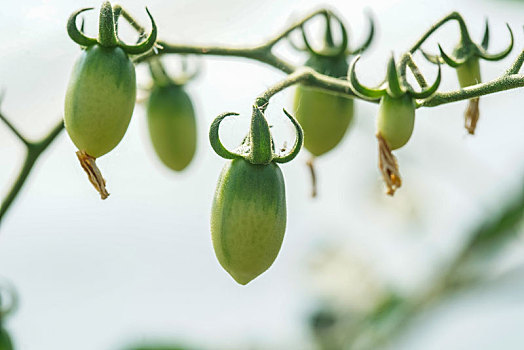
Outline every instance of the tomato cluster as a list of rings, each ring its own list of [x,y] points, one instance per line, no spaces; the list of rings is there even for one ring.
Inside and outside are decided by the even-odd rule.
[[[331,12],[323,11],[326,27],[323,47],[319,50],[313,48],[308,39],[304,22],[295,28],[301,30],[304,47],[292,46],[308,54],[304,65],[325,78],[345,82],[350,93],[337,94],[333,91],[314,89],[305,78],[295,91],[294,108],[296,119],[284,110],[296,131],[295,144],[285,156],[276,152],[271,131],[265,116],[271,94],[262,94],[253,105],[249,132],[236,152],[226,149],[218,138],[221,121],[234,113],[225,113],[217,117],[211,125],[209,135],[211,146],[218,155],[228,160],[219,177],[212,206],[211,231],[213,246],[219,263],[239,284],[247,284],[270,267],[280,251],[286,228],[286,201],[284,177],[278,164],[288,162],[295,158],[303,145],[316,158],[338,147],[354,120],[354,96],[379,102],[376,130],[379,153],[379,166],[386,185],[386,192],[391,195],[402,185],[397,161],[392,152],[407,144],[414,130],[417,101],[428,99],[437,91],[441,78],[441,63],[455,68],[461,88],[465,88],[481,82],[479,59],[497,60],[507,56],[513,45],[513,33],[509,48],[494,56],[486,53],[490,35],[485,35],[481,46],[471,42],[465,25],[461,25],[462,39],[450,57],[439,46],[440,56],[424,53],[427,59],[439,65],[436,81],[429,88],[408,51],[398,66],[392,56],[388,63],[386,80],[378,88],[367,88],[359,82],[355,70],[359,55],[348,65],[348,58],[363,52],[371,43],[374,33],[373,21],[368,39],[359,48],[349,49],[347,32],[341,20]],[[103,199],[108,196],[105,181],[95,163],[95,159],[108,153],[118,145],[127,130],[135,106],[136,94],[135,66],[129,56],[143,54],[154,49],[157,31],[155,23],[148,10],[152,25],[152,33],[135,45],[128,45],[119,40],[117,23],[123,9],[106,1],[100,9],[100,27],[98,39],[87,37],[76,25],[77,16],[88,9],[77,10],[68,21],[68,34],[83,50],[74,67],[66,94],[64,119],[67,132],[78,150],[77,154],[82,166]],[[175,171],[184,170],[193,159],[197,145],[197,130],[194,107],[183,85],[191,78],[175,79],[170,77],[158,59],[149,57],[149,66],[153,81],[147,101],[147,118],[150,138],[157,156],[165,166]],[[473,100],[466,114],[466,128],[473,134],[478,116],[478,98]],[[422,90],[416,92],[406,80],[406,65],[411,68]],[[333,19],[340,26],[341,42],[335,45],[332,28]],[[452,14],[445,20],[456,19],[462,24],[459,14]],[[0,332],[0,341],[7,336]]]

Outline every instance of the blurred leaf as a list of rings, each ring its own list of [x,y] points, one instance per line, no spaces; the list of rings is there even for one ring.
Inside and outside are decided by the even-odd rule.
[[[136,347],[132,347],[127,350],[191,350],[190,348],[181,346],[179,345],[171,345],[163,344],[165,345],[155,344],[152,344],[148,345],[141,345]]]
[[[515,197],[509,199],[508,201],[498,213],[496,213],[476,228],[471,237],[467,247],[463,255],[465,257],[474,253],[483,253],[481,254],[493,253],[499,249],[510,239],[515,237],[518,232],[518,228],[524,217],[524,185],[517,193]]]

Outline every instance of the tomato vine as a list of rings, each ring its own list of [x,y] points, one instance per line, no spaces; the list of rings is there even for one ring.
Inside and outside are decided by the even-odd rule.
[[[318,72],[310,68],[301,66],[297,67],[274,53],[274,47],[296,30],[304,30],[304,25],[317,16],[330,16],[342,22],[338,15],[328,9],[320,9],[302,18],[259,45],[236,48],[224,46],[199,46],[176,44],[157,39],[154,48],[143,54],[134,57],[133,62],[138,64],[162,55],[180,54],[228,56],[241,57],[261,62],[271,66],[287,74],[285,78],[260,95],[268,101],[272,96],[288,87],[299,83],[357,99],[363,99],[356,94],[351,82],[343,78],[335,78]],[[433,107],[454,102],[476,98],[481,96],[518,88],[524,87],[524,75],[519,73],[524,61],[524,50],[522,50],[508,69],[500,76],[492,80],[452,91],[437,92],[426,98],[416,100],[416,107]],[[0,210],[0,223],[16,198],[40,156],[58,136],[63,128],[63,122],[60,120],[45,137],[37,141],[30,141],[14,126],[4,114],[0,113],[0,119],[26,147],[26,156],[18,175],[3,201]],[[431,35],[447,22],[456,21],[463,37],[467,30],[466,23],[459,13],[453,12],[437,22],[426,31],[400,59],[399,71],[401,75],[405,77],[406,66],[413,72],[419,85],[425,88],[425,82],[410,54],[415,53]],[[114,8],[116,20],[120,17],[126,20],[139,32],[141,40],[145,38],[145,28],[130,14],[117,4]],[[371,42],[369,38],[359,51],[363,51]],[[371,99],[371,102],[378,103],[379,99]]]

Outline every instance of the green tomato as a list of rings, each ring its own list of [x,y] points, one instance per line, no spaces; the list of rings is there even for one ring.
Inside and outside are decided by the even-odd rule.
[[[295,116],[304,130],[304,147],[315,156],[319,156],[329,151],[339,144],[345,134],[353,119],[354,111],[354,104],[352,99],[339,95],[300,85],[296,88],[294,103]],[[335,77],[344,77],[347,73],[348,67],[345,57],[322,57],[312,56],[305,64],[321,73]]]
[[[82,52],[73,69],[65,100],[65,126],[71,139],[78,149],[92,157],[97,158],[111,151],[122,139],[128,127],[134,108],[136,96],[136,81],[134,65],[123,50],[118,47],[107,48],[97,45],[93,45]]]
[[[5,329],[1,328],[0,329],[0,350],[13,350],[13,345],[9,335]]]
[[[329,151],[339,144],[346,132],[353,118],[354,108],[354,104],[352,99],[304,86],[298,86],[295,95],[295,115],[303,129],[304,133],[304,146],[312,155],[319,156]]]
[[[189,96],[182,87],[174,84],[169,84],[164,86],[155,86],[150,95],[147,105],[147,114],[150,137],[157,155],[164,164],[171,169],[177,171],[183,170],[191,161],[195,153],[197,140],[195,115],[193,106]]]
[[[478,84],[481,82],[480,66],[478,57],[473,56],[467,60],[463,64],[456,68],[457,75],[458,77],[459,83],[462,88]]]
[[[386,94],[380,101],[377,122],[377,131],[384,139],[392,151],[393,150],[398,149],[407,143],[411,136],[414,128],[415,112],[415,104],[413,99],[407,93],[398,98],[392,97]]]
[[[214,249],[219,262],[226,271],[240,284],[245,285],[269,268],[277,257],[283,241],[286,225],[286,206],[284,178],[278,165],[272,162],[266,165],[254,165],[243,159],[235,159],[226,164],[220,176],[214,198],[211,217],[211,232]]]

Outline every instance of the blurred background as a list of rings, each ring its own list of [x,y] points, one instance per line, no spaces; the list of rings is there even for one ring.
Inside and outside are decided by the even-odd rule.
[[[136,344],[178,344],[185,349],[520,349],[524,348],[524,251],[522,241],[523,224],[503,226],[507,205],[513,205],[511,219],[521,217],[524,168],[524,124],[522,88],[481,98],[481,114],[476,136],[469,137],[462,126],[466,101],[418,111],[414,135],[407,146],[397,152],[404,185],[393,198],[386,197],[377,167],[374,121],[377,105],[357,101],[355,123],[340,146],[317,161],[319,197],[311,200],[305,150],[295,161],[282,166],[287,188],[288,224],[282,249],[271,269],[245,287],[236,284],[218,264],[211,244],[209,222],[212,197],[224,161],[213,152],[207,141],[208,126],[219,113],[236,110],[241,116],[224,123],[224,141],[230,148],[238,144],[246,133],[253,98],[285,76],[273,68],[247,59],[202,57],[203,73],[187,87],[197,110],[199,141],[196,157],[184,173],[176,174],[164,167],[156,157],[148,137],[143,105],[137,105],[128,133],[116,149],[98,161],[112,196],[102,202],[77,162],[74,145],[64,133],[46,150],[0,228],[0,275],[17,287],[21,307],[4,323],[19,350],[56,349],[93,350],[127,349]],[[242,45],[258,44],[299,18],[326,4],[346,18],[353,46],[363,41],[368,29],[364,10],[370,11],[377,24],[377,34],[370,50],[359,61],[359,80],[370,86],[381,82],[391,50],[399,57],[431,24],[455,9],[465,17],[474,40],[481,41],[486,16],[491,24],[491,51],[503,50],[509,40],[505,23],[510,24],[515,34],[515,50],[505,60],[495,63],[480,61],[485,82],[504,73],[523,46],[524,1],[463,0],[349,1],[283,0],[279,1],[199,0],[123,0],[119,3],[147,26],[146,5],[158,24],[160,38],[172,43]],[[1,109],[30,138],[40,138],[62,117],[65,89],[79,49],[65,33],[66,18],[78,8],[101,5],[94,1],[49,0],[4,1],[0,17],[0,85],[6,92]],[[0,129],[0,195],[6,195],[24,157],[24,146],[2,125]],[[267,114],[279,145],[292,142],[293,130],[280,112],[282,107],[292,108],[293,88],[272,98]],[[423,47],[435,54],[437,41],[450,51],[458,39],[457,24],[448,24]],[[444,68],[441,91],[458,88],[454,71]],[[97,13],[86,14],[86,32],[94,36],[97,31]],[[279,53],[300,64],[304,59],[283,44]],[[437,69],[415,55],[431,82]],[[139,87],[150,83],[146,68],[137,67]],[[124,26],[123,38],[134,41],[132,31]],[[164,60],[169,65],[178,59],[172,55]],[[489,240],[474,238],[488,231]],[[511,204],[520,194],[520,205]]]

